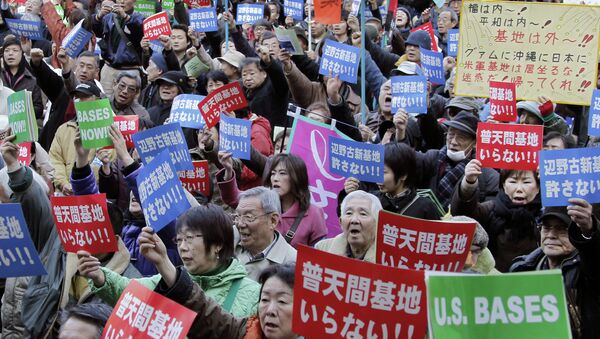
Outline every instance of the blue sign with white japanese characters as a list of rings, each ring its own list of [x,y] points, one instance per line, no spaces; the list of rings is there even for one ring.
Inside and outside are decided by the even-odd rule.
[[[421,67],[425,76],[434,84],[445,84],[445,76],[443,66],[443,54],[440,52],[431,51],[426,49],[420,48],[420,55]]]
[[[559,150],[542,151],[539,153],[540,165],[540,183],[542,202],[543,206],[569,206],[568,199],[573,198],[581,198],[586,200],[590,203],[596,203],[600,202],[600,160],[600,147],[594,148],[582,148]]]
[[[201,8],[191,9],[189,12],[190,27],[197,32],[212,32],[218,30],[216,10],[214,7],[210,7],[206,8]]]
[[[600,136],[600,89],[594,89],[593,94],[589,111],[588,132],[588,136]]]
[[[150,49],[154,52],[152,53],[157,53],[161,54],[164,49],[164,48],[162,44],[159,40],[152,40],[149,45]]]
[[[32,40],[44,40],[45,38],[43,35],[42,21],[30,21],[14,19],[10,19],[6,18],[8,19],[4,19],[8,27],[15,35],[28,38]]]
[[[384,145],[378,144],[372,144],[339,138],[330,136],[328,140],[328,148],[330,156],[329,168],[333,174],[337,174],[347,177],[353,177],[359,180],[368,182],[379,183],[383,183],[384,161]]]
[[[232,118],[222,113],[220,119],[219,144],[219,149],[222,151],[231,152],[233,157],[241,159],[250,160],[251,136],[251,121],[243,119]]]
[[[193,170],[194,169],[188,149],[185,137],[179,123],[170,123],[136,133],[132,137],[135,147],[139,154],[144,165],[149,165],[157,155],[164,150],[168,149],[171,161],[177,171]]]
[[[22,211],[21,204],[11,203],[6,204],[0,204],[0,278],[15,277],[47,275],[47,273],[40,259],[32,240]]]
[[[237,4],[237,13],[236,22],[239,26],[239,24],[247,23],[252,24],[259,20],[263,19],[264,15],[264,5],[260,4]]]
[[[284,0],[284,13],[285,17],[291,16],[294,20],[303,20],[304,18],[304,1],[302,0]]]
[[[169,119],[170,122],[178,122],[182,127],[200,129],[204,127],[205,123],[201,113],[198,109],[198,104],[206,97],[201,95],[181,94],[175,98],[171,107],[171,111]]]
[[[357,83],[357,76],[360,57],[360,49],[352,46],[327,39],[324,46],[320,64],[319,74],[330,76],[339,76],[339,79],[351,83]]]
[[[448,56],[451,56],[456,57],[458,53],[459,33],[460,29],[449,29],[447,35],[447,52]]]
[[[191,207],[175,168],[172,164],[169,155],[169,150],[163,149],[155,158],[151,163],[141,169],[136,179],[138,188],[140,203],[144,212],[144,217],[147,225],[157,232],[180,215]]]
[[[69,57],[73,58],[77,58],[78,56],[92,37],[92,33],[89,32],[82,27],[84,19],[82,19],[77,25],[76,24],[62,41],[62,46],[65,50],[65,52]]]
[[[392,113],[396,113],[400,108],[405,109],[407,113],[422,114],[427,114],[427,78],[423,76],[395,76],[391,78],[392,92]]]

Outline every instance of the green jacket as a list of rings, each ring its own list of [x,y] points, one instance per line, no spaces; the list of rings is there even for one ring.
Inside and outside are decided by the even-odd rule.
[[[207,276],[189,274],[193,281],[199,285],[208,297],[216,301],[219,305],[223,304],[231,287],[232,281],[241,278],[243,279],[241,283],[230,312],[234,317],[248,317],[256,314],[259,297],[260,285],[256,282],[248,278],[245,268],[237,259],[233,259],[229,267],[222,272],[215,275]],[[88,278],[88,283],[92,292],[96,294],[108,304],[114,307],[122,293],[129,283],[131,279],[122,276],[117,273],[103,267],[99,268],[105,273],[105,284],[99,288],[95,287],[92,281]],[[150,289],[154,290],[162,278],[159,274],[151,277],[136,279],[135,280]]]

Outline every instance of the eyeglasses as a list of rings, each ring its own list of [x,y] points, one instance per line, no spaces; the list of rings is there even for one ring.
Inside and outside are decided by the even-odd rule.
[[[552,231],[557,235],[567,235],[568,233],[568,229],[569,228],[565,227],[547,226],[542,224],[538,224],[540,225],[537,225],[538,230],[543,234],[547,234],[551,231]]]
[[[181,245],[184,240],[186,244],[189,245],[193,242],[194,239],[198,238],[202,238],[204,236],[201,234],[197,234],[193,235],[178,236],[173,239],[173,241],[179,246]]]
[[[135,94],[137,91],[137,87],[134,87],[126,85],[122,83],[118,83],[117,85],[117,89],[120,91],[124,91],[126,90],[128,94]]]
[[[266,215],[270,214],[271,212],[267,213],[266,213],[256,216],[249,214],[241,215],[237,214],[233,214],[232,217],[234,223],[239,224],[241,220],[244,224],[254,223],[252,222],[256,221],[259,218]]]

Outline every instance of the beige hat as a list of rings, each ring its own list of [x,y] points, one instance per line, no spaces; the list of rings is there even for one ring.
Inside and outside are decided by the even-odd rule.
[[[231,50],[227,51],[223,57],[218,57],[217,59],[221,62],[226,62],[235,67],[239,69],[242,61],[245,58],[244,54],[241,53],[237,51],[236,51]]]

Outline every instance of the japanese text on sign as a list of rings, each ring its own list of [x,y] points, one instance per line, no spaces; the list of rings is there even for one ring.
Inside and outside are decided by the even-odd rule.
[[[284,16],[286,17],[290,16],[295,20],[303,20],[304,12],[304,1],[302,0],[284,0]]]
[[[391,78],[392,94],[392,112],[395,114],[400,108],[404,109],[408,113],[413,113],[418,114],[423,113],[427,113],[427,79],[423,76],[395,76]]]
[[[116,124],[119,130],[123,136],[126,142],[126,145],[129,149],[134,147],[133,139],[133,135],[138,132],[139,126],[139,117],[136,115],[120,115],[114,117],[114,124]]]
[[[456,57],[458,53],[459,35],[459,29],[449,29],[447,35],[448,33],[447,55],[450,56]]]
[[[236,23],[239,24],[247,23],[252,24],[259,20],[263,19],[264,6],[261,4],[237,4],[237,12]]]
[[[198,105],[205,97],[200,95],[180,94],[173,101],[171,108],[171,113],[169,118],[169,122],[179,122],[182,127],[200,129],[204,126],[204,121],[202,116],[198,110]]]
[[[239,82],[236,81],[221,87],[219,89],[214,91],[204,98],[198,105],[207,127],[211,128],[219,122],[220,114],[222,112],[232,112],[235,110],[246,107],[248,104],[246,98]]]
[[[360,58],[360,49],[355,47],[327,39],[323,48],[323,53],[320,62],[319,74],[330,76],[339,76],[339,79],[351,83],[357,83],[357,75]]]
[[[62,47],[64,48],[67,55],[72,58],[76,58],[91,38],[93,34],[85,30],[82,26],[84,19],[81,19],[77,25],[75,25],[63,40],[62,43]]]
[[[175,167],[177,171],[188,170],[194,169],[191,163],[191,158],[187,146],[187,144],[179,123],[171,123],[133,134],[134,144],[144,165],[148,165],[156,156],[166,148],[169,152],[171,162]]]
[[[333,137],[330,137],[328,148],[331,157],[330,164],[330,168],[333,173],[349,177],[354,177],[362,181],[378,183],[383,182],[384,154],[384,146],[379,144],[371,144]]]
[[[600,90],[596,89],[593,93],[592,99],[589,112],[588,131],[588,136],[600,136]]]
[[[538,152],[542,149],[543,135],[543,126],[539,125],[509,124],[486,123],[478,122],[477,139],[477,159],[481,162],[484,167],[513,169],[528,170],[536,170],[538,165]]]
[[[31,150],[32,142],[24,142],[19,144],[18,145],[19,149],[18,158],[19,163],[20,163],[24,166],[29,166],[31,162]]]
[[[179,178],[183,186],[187,191],[191,193],[195,192],[199,192],[205,196],[205,197],[209,197],[211,193],[210,185],[209,168],[207,161],[193,161],[194,170],[184,171],[179,171]]]
[[[507,83],[492,81],[490,83],[490,119],[505,122],[512,122],[516,121],[517,115],[515,85],[511,83]]]
[[[190,27],[197,32],[208,32],[217,31],[218,29],[216,11],[212,6],[208,8],[201,8],[191,9],[189,12]]]
[[[143,25],[144,37],[150,40],[154,40],[158,39],[160,35],[171,35],[171,29],[168,18],[168,14],[164,11],[153,15],[147,18],[143,21]]]
[[[231,118],[224,114],[222,114],[220,119],[219,144],[219,149],[226,152],[231,152],[233,157],[241,159],[250,160],[251,136],[251,128],[252,122],[248,120],[242,119]]]
[[[436,84],[445,84],[445,75],[443,65],[443,54],[439,52],[430,51],[426,49],[420,48],[420,53],[421,67],[425,76],[426,76],[431,83]]]
[[[18,36],[25,37],[32,40],[44,40],[45,38],[43,35],[42,21],[30,21],[14,19],[2,18],[6,23],[8,27],[14,34]]]

